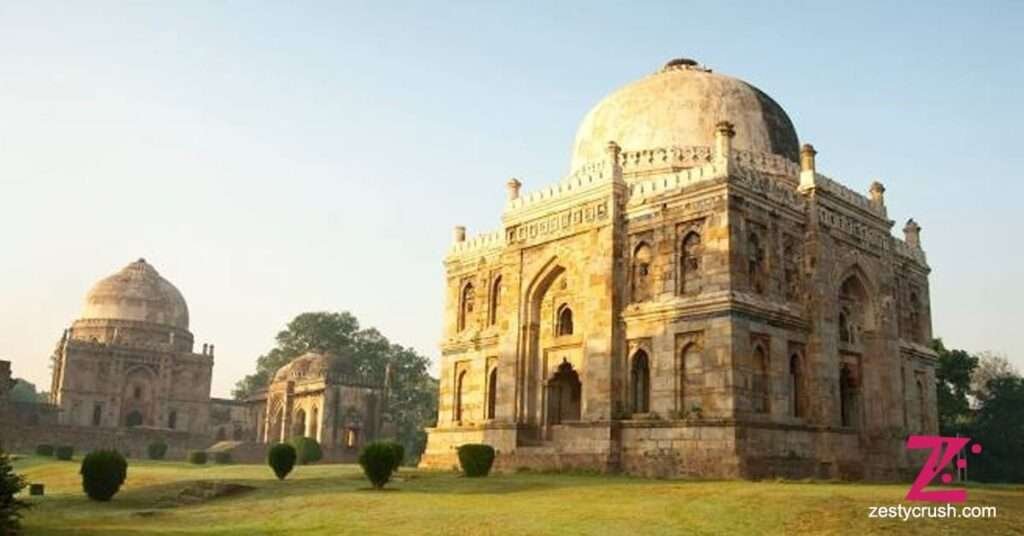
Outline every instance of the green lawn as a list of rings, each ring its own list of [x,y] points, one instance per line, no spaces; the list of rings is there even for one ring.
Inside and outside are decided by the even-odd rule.
[[[559,475],[525,473],[466,479],[455,474],[404,469],[384,493],[370,490],[357,465],[321,465],[298,467],[286,481],[278,482],[267,467],[247,465],[195,466],[174,462],[130,461],[127,482],[111,503],[90,502],[81,491],[77,463],[30,457],[17,460],[14,467],[32,482],[46,483],[47,496],[30,498],[35,505],[24,518],[28,534],[120,535],[165,534],[394,534],[398,535],[501,534],[844,534],[848,533],[995,534],[1024,534],[1024,487],[975,487],[970,490],[968,504],[998,506],[998,519],[919,520],[904,521],[868,519],[868,505],[899,504],[907,488],[903,485],[712,481],[658,481],[615,476]],[[186,506],[176,503],[177,494],[193,482],[217,480],[254,486],[255,491]]]

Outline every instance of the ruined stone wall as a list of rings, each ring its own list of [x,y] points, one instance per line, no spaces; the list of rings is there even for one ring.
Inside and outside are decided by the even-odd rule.
[[[62,425],[40,426],[12,423],[7,423],[0,431],[0,443],[5,450],[28,454],[33,453],[38,445],[45,444],[56,446],[69,445],[74,447],[77,456],[93,450],[104,449],[115,449],[130,457],[146,458],[148,444],[160,441],[164,442],[168,445],[167,460],[184,460],[189,450],[206,448],[213,442],[209,436],[162,430],[139,428],[115,428],[89,427]]]

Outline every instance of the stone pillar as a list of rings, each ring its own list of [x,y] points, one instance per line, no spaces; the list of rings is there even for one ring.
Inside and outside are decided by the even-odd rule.
[[[732,146],[732,140],[735,135],[734,125],[728,121],[721,121],[717,123],[715,133],[715,160],[718,162],[727,166],[731,156]]]
[[[606,150],[609,165],[611,172],[611,177],[613,181],[620,181],[622,178],[622,169],[620,160],[621,148],[615,141],[609,141]]]
[[[282,414],[280,436],[277,441],[284,442],[287,440],[289,432],[292,426],[293,397],[292,394],[293,384],[289,382],[284,395],[282,406]]]
[[[884,195],[886,190],[883,184],[878,181],[874,181],[870,186],[869,191],[869,196],[872,207],[876,209],[881,214],[884,216],[887,212]]]
[[[811,144],[804,144],[801,149],[800,154],[800,164],[801,168],[799,189],[815,188],[816,184],[816,156],[817,152]]]
[[[509,201],[516,201],[519,197],[522,184],[519,180],[513,177],[506,183],[507,196]]]
[[[921,249],[920,234],[921,228],[914,219],[910,218],[906,224],[903,230],[905,237],[905,242],[911,247],[919,250]]]

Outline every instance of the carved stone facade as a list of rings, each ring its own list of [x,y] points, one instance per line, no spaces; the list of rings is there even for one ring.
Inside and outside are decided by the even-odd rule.
[[[354,458],[363,445],[381,437],[386,425],[384,418],[386,410],[386,381],[373,381],[357,375],[350,359],[316,352],[309,352],[295,359],[277,371],[268,388],[249,399],[248,403],[257,422],[256,436],[261,443],[276,443],[298,436],[313,437],[322,445],[328,458],[338,461]]]
[[[908,434],[937,432],[934,380],[935,357],[927,345],[931,332],[927,263],[913,219],[904,227],[905,241],[892,237],[881,184],[873,183],[866,197],[816,172],[813,147],[798,145],[795,130],[779,104],[745,82],[711,72],[689,60],[673,60],[660,71],[614,93],[589,113],[578,133],[570,175],[555,185],[521,196],[519,180],[510,179],[502,230],[467,239],[461,226],[445,262],[447,276],[438,425],[430,431],[423,466],[452,467],[457,445],[479,441],[496,446],[499,467],[582,468],[657,476],[898,478],[911,465],[901,445]]]
[[[201,353],[193,353],[193,335],[188,329],[188,306],[179,291],[141,258],[117,273],[97,283],[86,296],[82,314],[63,335],[53,355],[52,402],[60,409],[60,424],[93,427],[146,427],[180,431],[204,436],[209,433],[209,410],[211,377],[213,362],[213,345],[204,345]]]

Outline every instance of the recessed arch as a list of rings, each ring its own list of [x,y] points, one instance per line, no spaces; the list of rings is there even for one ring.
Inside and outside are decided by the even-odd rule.
[[[455,388],[455,395],[453,420],[458,423],[462,421],[464,417],[464,400],[466,385],[467,370],[461,370],[456,377]]]
[[[685,234],[680,243],[679,252],[679,294],[692,294],[700,292],[702,249],[701,235],[694,229]]]
[[[630,370],[632,402],[633,413],[646,413],[650,411],[650,361],[647,352],[642,349],[635,351],[632,358]]]

